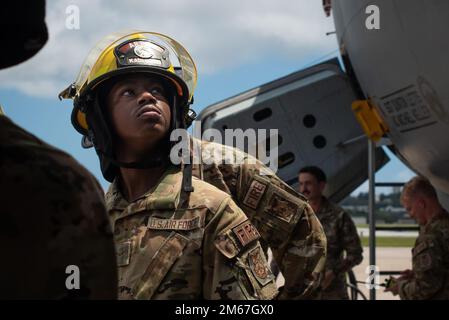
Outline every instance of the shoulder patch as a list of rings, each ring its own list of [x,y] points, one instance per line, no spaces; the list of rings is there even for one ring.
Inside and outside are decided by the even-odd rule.
[[[278,195],[274,193],[269,202],[268,207],[266,210],[268,213],[288,223],[292,220],[298,209],[298,205],[293,202]]]
[[[259,203],[262,198],[267,187],[267,185],[258,181],[254,179],[251,183],[249,188],[244,198],[243,203],[245,205],[255,210],[257,209]]]
[[[226,257],[230,259],[234,258],[239,253],[240,249],[235,241],[229,234],[229,232],[226,232],[226,233],[218,235],[215,240],[214,243],[217,249]]]
[[[246,221],[231,229],[238,240],[241,247],[245,247],[246,246],[250,243],[260,238],[260,234],[259,233],[252,223],[248,220],[246,220]]]
[[[258,246],[252,250],[248,253],[248,257],[249,265],[254,276],[259,283],[263,286],[270,282],[273,278],[271,271],[268,268],[268,264],[262,251],[260,246]]]
[[[217,236],[214,242],[217,249],[226,257],[230,259],[238,255],[243,248],[254,241],[260,238],[259,232],[257,230],[251,223],[249,220],[245,220],[244,222],[229,230],[229,229],[222,233]]]

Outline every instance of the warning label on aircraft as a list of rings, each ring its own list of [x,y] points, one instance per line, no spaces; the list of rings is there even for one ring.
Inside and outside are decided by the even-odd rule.
[[[438,121],[435,115],[422,95],[419,89],[416,85],[410,85],[380,98],[380,107],[384,116],[389,119],[389,125],[402,133],[415,130],[436,124]]]

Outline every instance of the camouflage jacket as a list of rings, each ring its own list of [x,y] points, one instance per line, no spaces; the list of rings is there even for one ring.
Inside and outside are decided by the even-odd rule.
[[[407,280],[398,280],[398,286],[400,298],[410,300],[427,300],[432,299],[439,300],[443,299],[445,300],[449,299],[449,216],[447,212],[443,212],[429,221],[420,231],[419,235],[412,250],[412,270],[414,274],[414,278]]]
[[[327,241],[327,258],[325,266],[325,271],[332,270],[336,276],[334,280],[325,290],[321,290],[321,299],[348,299],[346,283],[346,271],[361,263],[363,250],[360,239],[358,235],[357,230],[350,216],[341,208],[335,204],[331,203],[327,198],[323,197],[320,209],[317,213],[318,218],[323,226]],[[346,255],[344,258],[344,252]]]
[[[103,191],[93,176],[69,155],[45,143],[16,125],[5,116],[0,115],[0,191],[2,202],[1,208],[0,249],[7,262],[0,264],[0,274],[4,275],[1,286],[0,299],[66,299],[75,298],[112,299],[117,298],[117,271],[113,237],[104,203]],[[80,279],[80,290],[67,290],[66,281],[69,276],[66,272],[69,265],[78,267]]]
[[[259,234],[243,212],[238,208],[228,195],[208,184],[195,178],[191,181],[195,190],[188,196],[181,190],[182,170],[171,166],[165,173],[158,184],[151,190],[130,204],[126,201],[119,190],[117,180],[112,184],[106,196],[107,207],[113,222],[118,255],[119,277],[119,297],[123,299],[272,299],[278,294],[272,273],[264,256],[258,240]]]
[[[307,299],[318,286],[325,261],[326,241],[322,227],[305,198],[296,192],[257,159],[237,149],[211,142],[203,141],[192,138],[194,155],[201,155],[201,159],[196,159],[193,168],[193,175],[213,185],[232,196],[234,200],[260,232],[262,238],[261,242],[266,252],[269,246],[272,250],[273,256],[285,279],[285,286],[277,298],[282,299]],[[222,162],[220,154],[228,160]]]

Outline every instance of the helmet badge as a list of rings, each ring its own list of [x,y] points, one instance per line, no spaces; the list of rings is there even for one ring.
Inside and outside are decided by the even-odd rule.
[[[148,46],[142,45],[136,45],[138,46],[134,47],[134,54],[139,57],[143,59],[148,59],[152,57],[153,56],[153,52],[152,51]]]

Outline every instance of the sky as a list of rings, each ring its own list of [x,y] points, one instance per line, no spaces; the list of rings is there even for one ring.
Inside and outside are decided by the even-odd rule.
[[[70,120],[72,105],[71,100],[59,101],[57,94],[74,81],[81,65],[89,50],[103,37],[111,32],[127,29],[142,29],[167,34],[184,45],[196,62],[198,73],[198,83],[195,93],[194,109],[198,112],[214,103],[338,55],[336,36],[325,33],[334,31],[333,20],[325,17],[321,0],[249,0],[245,1],[231,0],[224,1],[208,0],[130,0],[124,1],[108,0],[47,0],[46,20],[49,31],[49,40],[44,48],[31,59],[19,65],[0,71],[0,104],[13,121],[38,137],[72,155],[95,175],[105,189],[108,185],[101,174],[97,157],[93,149],[82,149],[80,143],[81,136],[73,129]],[[393,155],[387,151],[392,160],[377,173],[377,181],[403,182],[415,175]],[[368,187],[366,183],[353,192],[367,191]],[[377,192],[389,192],[381,189]]]

